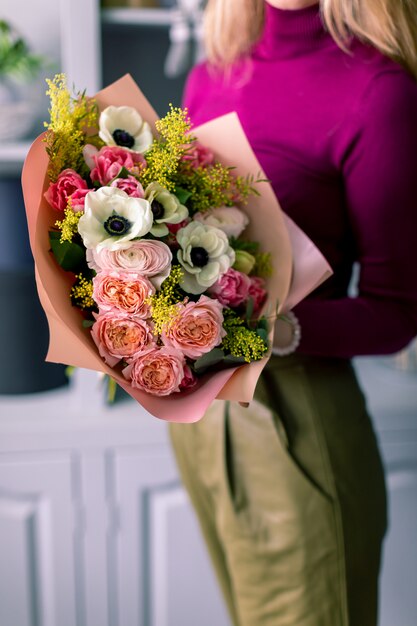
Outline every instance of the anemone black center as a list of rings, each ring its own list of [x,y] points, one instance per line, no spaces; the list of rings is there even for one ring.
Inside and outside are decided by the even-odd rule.
[[[190,257],[194,266],[199,267],[203,267],[208,264],[209,259],[209,255],[207,251],[202,247],[194,247],[191,251]]]
[[[156,200],[154,200],[151,204],[151,210],[153,214],[153,216],[155,220],[164,218],[163,217],[165,212],[163,205]]]
[[[131,134],[124,130],[120,129],[116,129],[113,133],[113,137],[117,145],[128,148],[132,148],[134,146],[135,140]]]
[[[118,215],[112,215],[105,221],[103,226],[109,235],[114,236],[119,236],[127,234],[129,232],[132,225],[131,222],[122,216]]]

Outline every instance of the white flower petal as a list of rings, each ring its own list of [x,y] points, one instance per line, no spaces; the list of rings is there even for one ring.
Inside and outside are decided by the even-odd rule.
[[[153,236],[158,237],[163,237],[168,235],[169,231],[168,227],[164,224],[156,223],[155,222],[150,230],[150,231]]]
[[[186,272],[185,271],[180,284],[181,287],[185,292],[197,295],[203,293],[206,288],[198,283],[194,276]]]
[[[153,142],[153,137],[151,128],[147,122],[144,122],[138,111],[132,107],[124,106],[119,107],[113,106],[109,106],[101,113],[99,121],[99,137],[108,145],[113,146],[118,145],[113,135],[116,130],[121,130],[131,135],[134,142],[131,147],[121,146],[125,149],[130,151],[143,153],[147,151]]]
[[[151,146],[153,142],[153,136],[151,128],[147,122],[144,122],[140,133],[135,135],[135,143],[132,149],[133,150],[142,154],[146,152]]]
[[[84,245],[88,248],[96,247],[100,249],[107,247],[112,250],[116,250],[133,238],[143,236],[148,233],[152,225],[153,217],[149,202],[141,198],[135,198],[130,196],[122,190],[112,187],[103,187],[92,193],[87,194],[86,199],[85,211],[79,222],[78,230],[83,239]],[[104,223],[111,215],[119,215],[129,221],[131,226],[127,233],[116,236],[109,235],[104,227]]]

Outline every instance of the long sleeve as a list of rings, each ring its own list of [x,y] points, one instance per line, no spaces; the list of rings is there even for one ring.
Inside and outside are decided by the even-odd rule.
[[[414,80],[399,68],[385,71],[376,76],[364,93],[357,111],[347,125],[352,138],[340,158],[347,208],[360,268],[360,277],[357,297],[333,300],[307,299],[294,309],[301,323],[302,337],[300,352],[324,356],[347,357],[370,354],[388,354],[399,350],[408,344],[417,333],[417,86]]]

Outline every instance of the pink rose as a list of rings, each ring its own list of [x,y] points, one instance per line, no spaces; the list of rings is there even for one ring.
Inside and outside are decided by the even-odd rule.
[[[85,198],[88,193],[93,191],[89,189],[77,189],[71,196],[71,207],[74,213],[83,212],[85,203]]]
[[[184,376],[181,382],[180,386],[180,390],[188,390],[192,388],[196,385],[198,380],[197,378],[191,369],[188,365],[184,365]]]
[[[206,167],[214,163],[214,154],[210,149],[203,145],[198,142],[195,142],[185,145],[186,151],[182,157],[182,161],[190,165],[193,169],[197,169],[199,167]]]
[[[265,281],[263,278],[254,276],[255,277],[250,277],[250,284],[248,294],[248,298],[252,298],[254,302],[254,315],[257,315],[266,300],[267,292],[265,288]]]
[[[67,207],[69,198],[78,190],[86,190],[85,193],[88,193],[88,188],[87,184],[79,174],[70,168],[64,170],[60,173],[56,182],[55,183],[51,183],[47,191],[44,195],[49,204],[55,209],[59,211],[64,211]]]
[[[100,354],[105,361],[110,367],[114,367],[121,359],[131,359],[143,352],[147,350],[154,345],[154,339],[151,328],[144,320],[126,316],[125,314],[109,312],[103,314],[95,315],[96,320],[91,331],[93,339],[98,348]]]
[[[160,348],[153,348],[133,360],[132,363],[123,370],[123,374],[133,387],[141,390],[153,395],[162,396],[166,396],[179,391],[181,383],[184,378],[184,369],[185,361],[181,352],[172,348],[164,347]]]
[[[130,197],[144,198],[145,196],[143,188],[139,181],[133,176],[129,176],[126,178],[118,178],[113,181],[110,186],[118,188],[126,192]]]
[[[155,289],[151,283],[143,276],[133,273],[102,271],[97,274],[93,279],[93,298],[97,304],[101,312],[115,312],[117,311],[136,316],[143,319],[150,317],[150,308],[147,302],[147,298],[155,293]]]
[[[122,148],[114,146],[105,146],[95,153],[91,146],[84,147],[84,157],[88,165],[94,165],[91,169],[90,176],[92,181],[98,181],[102,185],[106,185],[118,176],[123,167],[130,171],[137,171],[147,163],[141,154],[126,150]]]
[[[209,293],[219,300],[220,303],[226,306],[237,307],[248,299],[248,293],[251,282],[248,276],[230,267],[216,282],[209,290]]]
[[[132,272],[148,277],[154,286],[159,289],[162,283],[168,276],[171,270],[172,254],[168,246],[163,242],[155,240],[142,239],[129,242],[124,248],[113,251],[104,248],[99,251],[92,249],[87,249],[87,260],[89,267],[98,272],[102,270]]]
[[[221,343],[222,338],[227,334],[223,328],[223,317],[221,304],[217,301],[202,295],[197,302],[189,302],[177,305],[179,315],[175,317],[171,323],[161,336],[164,344],[179,350],[186,356],[195,360]]]

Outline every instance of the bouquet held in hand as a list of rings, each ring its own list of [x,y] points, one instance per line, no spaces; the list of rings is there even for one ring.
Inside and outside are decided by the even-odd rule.
[[[33,147],[27,161],[23,180],[32,247],[37,265],[38,290],[50,324],[51,342],[49,358],[106,372],[158,418],[185,421],[199,419],[212,399],[220,394],[244,401],[248,399],[242,383],[250,380],[251,394],[270,348],[271,332],[278,305],[288,294],[292,271],[291,244],[276,201],[274,223],[260,222],[271,217],[260,212],[266,189],[273,196],[235,118],[217,120],[193,131],[186,110],[172,107],[160,121],[129,76],[92,98],[82,94],[72,97],[61,74],[49,83],[51,121],[41,143],[46,155],[39,164],[39,145]],[[237,141],[237,164],[233,163],[233,146],[226,148],[225,139],[233,140],[236,135],[252,158],[245,172]],[[36,178],[34,170],[43,178],[41,197],[27,181]],[[239,381],[239,372],[252,364],[259,367]],[[262,235],[269,227],[279,235],[273,239]]]

